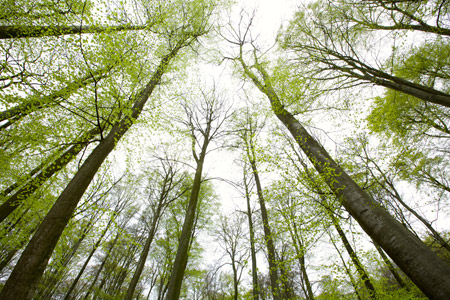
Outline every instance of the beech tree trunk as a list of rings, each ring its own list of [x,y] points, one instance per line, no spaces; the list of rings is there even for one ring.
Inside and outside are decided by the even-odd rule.
[[[168,300],[178,300],[180,295],[182,282],[188,259],[188,253],[195,220],[197,212],[198,199],[201,186],[203,165],[206,154],[209,140],[205,137],[199,157],[196,159],[197,165],[192,188],[188,207],[182,229],[177,252],[173,266],[171,276],[169,280],[167,292],[165,299]]]
[[[303,244],[301,241],[295,221],[292,221],[292,227],[288,219],[286,217],[286,221],[288,222],[289,229],[293,243],[299,262],[300,269],[302,276],[301,276],[304,282],[306,290],[305,293],[307,295],[307,299],[314,300],[314,294],[312,288],[306,268],[305,259],[305,252]],[[293,218],[292,216],[292,220],[294,220]]]
[[[85,261],[82,267],[78,273],[76,277],[66,293],[64,300],[68,300],[71,294],[75,288],[78,282],[85,270],[90,261],[106,234],[113,221],[112,217],[108,222],[106,227],[97,241],[94,245],[91,251]]]
[[[261,65],[257,62],[252,67],[257,70],[262,79],[258,78],[246,64],[241,56],[238,60],[241,64],[246,75],[250,78],[260,91],[268,97],[273,111],[277,118],[283,123],[324,180],[342,203],[344,207],[361,226],[365,232],[379,244],[393,260],[429,298],[446,300],[450,294],[450,266],[444,262],[419,239],[404,227],[354,182],[348,174],[335,162],[324,148],[312,137],[295,117],[285,109],[272,86],[268,75]]]
[[[43,273],[50,257],[64,229],[68,223],[78,203],[103,162],[119,140],[127,131],[138,117],[149,97],[159,82],[166,69],[169,62],[175,56],[182,46],[181,43],[166,55],[162,59],[154,74],[144,89],[137,98],[133,106],[131,115],[124,116],[121,121],[116,123],[108,134],[96,147],[82,165],[79,170],[61,194],[46,216],[21,256],[0,294],[0,298],[6,300],[31,299],[36,285]]]
[[[173,178],[168,178],[169,174],[167,176],[163,185],[156,210],[153,214],[152,218],[152,222],[145,244],[141,253],[137,267],[133,275],[132,279],[128,288],[127,293],[125,300],[132,300],[134,292],[145,265],[147,259],[151,244],[156,233],[158,227],[158,223],[160,218],[167,199],[167,194],[171,187],[169,181]]]

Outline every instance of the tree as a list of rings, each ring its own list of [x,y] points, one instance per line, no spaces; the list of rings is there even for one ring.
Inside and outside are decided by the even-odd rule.
[[[247,214],[249,230],[250,249],[252,264],[252,295],[254,300],[259,300],[259,290],[258,281],[256,253],[255,242],[255,233],[253,219],[253,213],[250,202],[250,190],[251,192],[250,183],[250,178],[246,177],[248,176],[247,166],[243,165],[243,181],[245,196],[247,207]]]
[[[234,31],[235,35],[227,40],[238,48],[238,54],[230,58],[240,66],[244,74],[269,100],[272,110],[275,115],[289,131],[305,154],[344,207],[361,226],[389,255],[394,261],[427,296],[445,300],[446,294],[450,294],[450,267],[445,264],[418,239],[398,222],[385,210],[355,183],[347,173],[335,162],[324,148],[314,139],[294,116],[286,110],[271,82],[271,78],[259,56],[256,48],[250,48],[253,59],[250,65],[244,55],[244,45],[248,43],[249,25],[245,30]]]
[[[144,268],[149,251],[159,225],[163,213],[168,205],[186,193],[187,189],[182,188],[182,184],[186,177],[176,174],[179,172],[173,162],[168,158],[160,160],[161,166],[161,170],[156,171],[151,180],[155,182],[155,188],[149,187],[150,191],[149,197],[151,214],[148,235],[141,253],[136,271],[134,272],[133,277],[128,288],[126,297],[125,299],[129,300],[133,299],[133,295],[140,277]]]
[[[238,300],[240,295],[239,286],[244,269],[249,256],[248,248],[243,248],[244,243],[243,239],[245,235],[243,225],[245,221],[242,215],[233,214],[233,219],[225,216],[221,216],[220,227],[216,234],[222,248],[228,257],[230,262],[229,263],[232,269],[233,287],[233,299]]]
[[[195,174],[188,206],[183,224],[177,252],[169,282],[167,293],[165,299],[170,300],[174,300],[179,298],[184,274],[188,260],[188,251],[191,243],[192,235],[195,229],[194,225],[197,213],[197,208],[202,180],[202,174],[205,158],[208,151],[208,147],[213,139],[217,138],[221,133],[220,129],[228,116],[228,112],[222,99],[216,94],[216,89],[208,93],[201,91],[199,102],[190,104],[185,102],[183,106],[186,114],[186,120],[182,121],[189,131],[192,142],[192,154],[196,163]]]
[[[239,134],[240,139],[243,141],[245,155],[252,171],[257,192],[257,194],[261,212],[261,216],[263,224],[264,236],[268,256],[269,272],[271,283],[271,289],[274,299],[279,299],[280,295],[279,282],[279,268],[276,256],[274,242],[274,237],[271,229],[262,187],[256,163],[257,159],[255,148],[255,141],[258,134],[258,125],[248,112],[246,112],[243,124],[239,124],[241,127]]]

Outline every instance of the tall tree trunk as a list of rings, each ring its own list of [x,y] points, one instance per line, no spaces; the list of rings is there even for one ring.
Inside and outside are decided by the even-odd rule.
[[[254,146],[251,140],[249,141],[245,139],[247,155],[254,177],[257,190],[257,194],[260,206],[262,220],[263,222],[264,238],[268,253],[269,274],[271,283],[271,289],[273,296],[274,300],[278,300],[280,291],[279,288],[278,267],[278,263],[276,257],[274,244],[270,226],[266,207],[258,172],[256,167]],[[250,134],[254,134],[251,131]]]
[[[347,173],[333,160],[329,154],[283,106],[271,84],[269,76],[258,62],[253,66],[261,76],[261,80],[255,75],[240,56],[239,60],[246,74],[260,90],[268,97],[273,111],[279,120],[283,123],[319,173],[346,209],[365,231],[369,235],[383,248],[394,261],[428,297],[435,299],[447,299],[450,294],[450,266],[444,262],[421,241],[405,228],[355,183]]]
[[[332,244],[336,250],[340,258],[346,272],[349,278],[352,285],[357,296],[358,300],[362,300],[357,283],[356,283],[350,270],[345,261],[345,260],[342,255],[341,252],[337,246],[330,233],[329,232],[330,239]]]
[[[259,290],[257,270],[256,252],[255,247],[255,240],[253,224],[252,215],[253,215],[250,203],[250,193],[247,181],[246,175],[246,171],[244,168],[244,181],[245,195],[247,206],[247,212],[249,228],[250,241],[250,245],[252,265],[252,290],[253,300],[259,300]]]
[[[168,286],[167,293],[165,299],[168,300],[175,300],[179,299],[184,274],[188,259],[188,251],[191,240],[191,236],[193,231],[193,227],[197,212],[198,199],[201,186],[203,165],[209,141],[206,139],[203,144],[201,152],[197,160],[197,166],[189,202],[180,237],[178,248]]]
[[[93,33],[112,32],[128,30],[142,30],[148,27],[147,25],[132,26],[130,25],[124,25],[120,26],[104,26],[100,27],[94,26],[0,26],[0,39],[23,38],[35,37],[56,36],[75,34]]]
[[[295,220],[291,214],[291,222],[286,216],[286,219],[289,229],[293,243],[299,262],[300,269],[306,290],[305,293],[308,300],[314,300],[314,294],[312,288],[306,268],[305,259],[305,250],[299,234]]]
[[[36,285],[42,275],[57,242],[85,191],[103,162],[119,140],[127,131],[138,117],[153,90],[159,83],[171,59],[175,57],[182,45],[180,44],[169,52],[170,53],[163,57],[155,72],[143,91],[137,97],[132,109],[131,115],[124,116],[121,121],[116,123],[106,137],[99,143],[86,160],[62,193],[48,213],[37,231],[24,251],[18,262],[2,290],[0,294],[0,298],[7,300],[20,299],[31,299]]]

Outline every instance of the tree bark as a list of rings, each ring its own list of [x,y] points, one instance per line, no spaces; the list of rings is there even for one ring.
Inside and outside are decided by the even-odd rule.
[[[159,83],[171,59],[175,57],[183,44],[179,44],[166,55],[162,59],[154,74],[144,89],[137,98],[133,106],[131,114],[123,117],[121,121],[116,123],[108,134],[95,148],[59,197],[44,219],[42,223],[21,256],[0,294],[0,298],[6,300],[31,299],[36,285],[42,275],[50,257],[58,240],[71,217],[78,203],[103,162],[119,140],[127,131],[138,117],[149,97],[155,88]]]
[[[52,36],[58,36],[74,34],[94,33],[111,32],[121,31],[128,30],[142,30],[148,27],[145,25],[134,26],[128,25],[121,26],[105,26],[101,27],[91,26],[0,26],[0,39],[23,38],[37,37]]]
[[[361,226],[365,232],[377,242],[395,262],[427,296],[433,299],[447,299],[450,294],[450,266],[437,257],[426,245],[405,228],[355,183],[347,173],[333,160],[329,154],[283,106],[271,84],[268,74],[258,62],[253,66],[261,76],[261,80],[255,75],[245,63],[242,56],[238,59],[241,64],[245,73],[261,91],[268,97],[273,111],[277,118],[283,123],[324,180],[342,203],[345,208]]]

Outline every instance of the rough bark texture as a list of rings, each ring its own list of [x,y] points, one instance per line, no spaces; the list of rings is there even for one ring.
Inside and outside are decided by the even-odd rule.
[[[262,76],[261,80],[251,71],[241,58],[240,61],[246,74],[254,83],[269,99],[274,113],[290,132],[300,147],[335,194],[345,208],[360,225],[368,235],[372,237],[393,260],[430,299],[447,299],[450,294],[450,266],[444,262],[422,242],[396,220],[353,181],[349,175],[333,160],[327,152],[283,106],[270,83],[270,78],[260,64],[253,65]]]
[[[36,285],[42,275],[50,257],[63,231],[70,219],[78,203],[101,165],[108,155],[113,149],[115,145],[131,126],[133,122],[139,115],[153,90],[159,82],[170,61],[177,53],[181,45],[174,49],[162,59],[157,69],[147,85],[137,98],[134,104],[131,115],[124,116],[121,121],[116,123],[108,134],[97,146],[82,165],[79,170],[61,194],[44,219],[42,223],[21,256],[0,294],[0,298],[6,300],[13,300],[32,299]]]
[[[124,25],[122,26],[105,27],[83,26],[0,26],[0,39],[23,38],[36,37],[53,36],[57,36],[73,34],[92,33],[111,32],[127,30],[141,30],[146,28],[148,26],[130,26]]]

